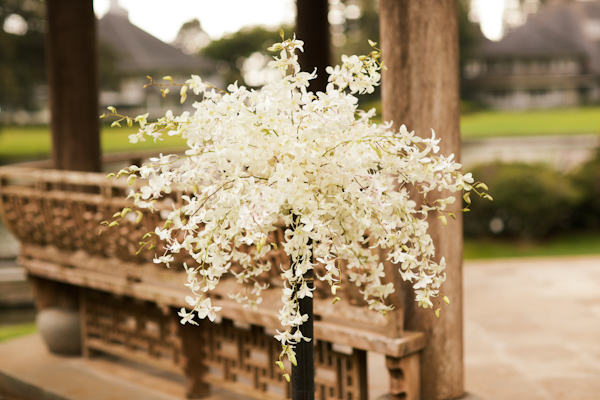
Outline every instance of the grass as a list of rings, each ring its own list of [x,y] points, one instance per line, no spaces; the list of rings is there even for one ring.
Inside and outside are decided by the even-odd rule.
[[[593,134],[600,134],[600,106],[568,109],[536,110],[518,112],[496,111],[481,111],[469,113],[462,116],[461,121],[461,129],[463,138],[484,138],[506,136]],[[34,159],[49,158],[51,150],[51,142],[48,126],[28,126],[24,127],[8,126],[0,128],[0,160],[9,161],[23,159]],[[130,144],[127,137],[136,130],[132,128],[111,128],[103,125],[101,132],[101,144],[103,153],[138,150],[154,149],[158,152],[171,150],[182,147],[183,143],[179,138],[168,137],[163,141],[156,143],[150,140],[137,144]],[[377,107],[380,102],[374,102],[363,105],[363,108]]]
[[[555,237],[543,242],[518,242],[496,239],[472,239],[466,238],[464,244],[464,259],[470,259],[516,258],[525,257],[579,256],[582,255],[595,255],[600,254],[600,232],[579,232]]]
[[[2,326],[0,324],[0,342],[6,341],[6,340],[17,337],[34,333],[37,331],[36,325],[33,322],[31,323]]]
[[[461,130],[463,138],[484,138],[506,136],[566,135],[577,134],[600,134],[600,106],[568,109],[534,110],[518,112],[496,111],[482,111],[464,115],[461,119]]]
[[[51,142],[49,128],[48,126],[10,126],[0,128],[0,160],[39,159],[49,158],[51,153]],[[136,131],[134,128],[122,127],[124,128],[111,128],[108,126],[102,126],[101,133],[101,144],[103,153],[151,149],[157,150],[157,152],[181,148],[185,145],[181,139],[176,137],[166,137],[165,140],[156,143],[152,140],[136,144],[129,143],[128,136]]]

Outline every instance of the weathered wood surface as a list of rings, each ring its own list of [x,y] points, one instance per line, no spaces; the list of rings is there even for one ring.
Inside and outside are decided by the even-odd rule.
[[[89,288],[148,301],[167,306],[179,308],[188,306],[184,299],[189,292],[183,285],[186,277],[183,271],[178,273],[152,264],[142,264],[124,263],[117,260],[86,257],[82,254],[72,255],[60,252],[50,247],[29,246],[23,246],[22,254],[19,262],[31,275],[80,287]],[[401,357],[418,351],[425,347],[424,335],[419,332],[404,332],[402,336],[393,338],[386,335],[386,326],[373,320],[368,325],[363,322],[372,313],[361,307],[353,306],[344,300],[331,307],[330,300],[317,300],[315,302],[315,338],[328,341],[334,339],[335,343],[359,349],[371,351],[395,357]],[[246,308],[227,296],[237,284],[231,281],[222,281],[212,294],[216,302],[224,308],[218,313],[223,317],[244,324],[262,326],[272,331],[281,328],[277,315],[281,295],[278,289],[264,291],[264,303],[254,310]],[[333,321],[320,315],[319,310],[332,308],[337,312],[338,318]],[[51,261],[40,260],[41,256]]]
[[[328,21],[329,5],[328,1],[320,0],[296,0],[297,9],[296,22],[296,34],[298,38],[304,41],[304,52],[299,52],[298,57],[302,70],[311,73],[317,68],[317,78],[310,82],[310,88],[313,92],[320,91],[325,91],[328,81],[328,76],[325,71],[325,68],[330,65],[330,49],[331,45],[330,34],[330,26]]]
[[[52,143],[52,157],[55,168],[59,169],[83,171],[100,171],[100,140],[98,110],[98,79],[96,33],[96,21],[92,0],[47,0],[46,5],[47,32],[46,38],[47,75],[50,98]]]
[[[270,381],[257,380],[242,370],[228,374],[233,365],[242,365],[249,356],[238,358],[226,358],[242,352],[241,342],[235,341],[236,351],[215,356],[212,348],[196,349],[212,356],[203,357],[205,364],[199,364],[178,350],[181,340],[194,343],[191,332],[174,331],[170,328],[171,320],[178,324],[176,309],[189,306],[184,300],[189,290],[183,285],[188,279],[178,259],[170,269],[153,263],[154,251],[133,255],[143,234],[150,231],[162,221],[160,211],[147,215],[142,225],[123,218],[120,225],[98,236],[98,224],[129,203],[123,196],[129,188],[123,181],[107,180],[100,174],[10,167],[0,169],[0,209],[11,230],[23,242],[18,262],[27,270],[38,294],[39,308],[58,305],[73,307],[73,300],[79,300],[83,320],[84,354],[88,356],[98,352],[112,354],[173,372],[179,370],[191,377],[188,383],[188,393],[191,397],[205,394],[207,381],[242,390],[251,383],[257,399],[270,396],[268,388],[286,387],[270,369]],[[361,296],[354,290],[344,289],[341,302],[332,307],[330,291],[315,292],[314,311],[314,336],[322,358],[316,362],[323,379],[317,382],[317,391],[325,398],[325,393],[336,393],[344,398],[348,395],[360,398],[366,390],[364,351],[372,351],[397,359],[416,354],[425,347],[425,335],[420,332],[405,332],[397,326],[389,328],[399,320],[388,319],[361,306]],[[234,326],[224,329],[226,333],[261,346],[258,338],[270,338],[269,350],[262,350],[271,365],[279,350],[270,347],[277,344],[271,336],[281,327],[277,317],[281,294],[280,278],[275,267],[272,275],[265,280],[273,286],[262,293],[264,302],[255,309],[249,309],[229,298],[228,294],[240,289],[235,280],[224,278],[211,294],[214,303],[222,307],[219,319],[232,322]],[[280,245],[278,249],[267,256],[275,266],[290,261]],[[283,225],[272,233],[272,240],[279,242],[283,240]],[[212,333],[211,340],[231,348],[233,342],[220,342],[220,334]],[[262,376],[264,366],[255,365],[253,375]],[[171,208],[166,202],[157,204],[159,208]],[[209,324],[197,332],[220,326]],[[245,350],[258,354],[252,346]],[[348,384],[334,383],[335,379]],[[244,384],[237,379],[247,379]]]
[[[388,71],[383,73],[382,94],[384,120],[393,120],[397,129],[401,123],[420,136],[430,137],[432,128],[441,139],[441,154],[460,156],[458,43],[457,0],[380,0],[380,26],[383,55]],[[425,310],[417,306],[411,288],[405,286],[404,329],[426,332],[427,346],[421,354],[421,399],[426,400],[455,399],[464,394],[462,314],[462,221],[459,214],[456,221],[449,219],[447,228],[436,217],[430,220],[430,232],[436,246],[438,259],[443,255],[447,262],[447,279],[442,290],[451,300],[451,306],[442,307],[441,317],[437,319],[432,310]],[[459,196],[454,206],[459,209],[461,201]]]

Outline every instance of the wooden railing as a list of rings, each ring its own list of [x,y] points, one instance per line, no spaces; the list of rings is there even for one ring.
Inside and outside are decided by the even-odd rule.
[[[208,393],[208,382],[260,398],[289,398],[289,386],[274,363],[280,350],[279,344],[271,337],[276,329],[281,329],[277,316],[281,294],[277,271],[271,278],[273,288],[263,292],[264,302],[255,309],[245,308],[227,296],[236,282],[223,279],[211,295],[222,307],[218,323],[202,322],[200,328],[180,325],[175,311],[187,305],[184,300],[187,293],[185,271],[175,265],[169,269],[153,263],[154,252],[143,251],[136,255],[141,237],[161,222],[161,212],[145,215],[140,224],[128,220],[98,235],[100,223],[127,205],[126,194],[131,188],[122,180],[106,179],[105,174],[62,171],[20,166],[0,168],[0,212],[8,228],[21,242],[20,263],[33,278],[70,285],[78,291],[82,322],[83,355],[90,356],[97,352],[107,353],[187,376],[189,397],[198,397]],[[366,399],[366,350],[387,355],[393,393],[406,393],[406,399],[416,399],[418,395],[418,353],[424,346],[424,335],[419,332],[407,332],[394,325],[402,317],[385,318],[355,304],[361,301],[352,290],[345,293],[344,299],[332,307],[327,289],[315,298],[315,351],[317,399]],[[268,255],[274,265],[289,262],[281,249]],[[275,235],[282,240],[284,226]]]

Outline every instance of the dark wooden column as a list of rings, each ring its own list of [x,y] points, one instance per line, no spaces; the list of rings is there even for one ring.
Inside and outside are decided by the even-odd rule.
[[[299,61],[303,71],[312,72],[316,66],[318,78],[312,81],[310,89],[313,91],[325,91],[327,83],[327,75],[324,69],[330,65],[330,35],[328,19],[329,6],[327,0],[296,0],[297,7],[296,28],[296,34],[299,39],[304,41],[304,53],[299,53]]]
[[[380,26],[383,58],[388,69],[383,75],[382,99],[384,120],[394,120],[397,129],[401,122],[420,136],[430,137],[432,128],[441,139],[441,152],[446,155],[453,153],[458,157],[460,152],[457,0],[380,0]],[[464,394],[463,374],[462,235],[462,222],[449,219],[447,228],[434,216],[429,222],[438,257],[443,256],[447,259],[447,280],[443,286],[443,291],[451,300],[451,305],[443,307],[439,320],[435,316],[433,310],[418,308],[411,287],[404,285],[406,297],[404,304],[405,312],[404,329],[423,331],[427,334],[427,346],[421,355],[421,400],[456,399]],[[460,206],[460,196],[455,205]]]
[[[100,139],[99,135],[97,57],[96,44],[96,19],[94,13],[92,0],[46,0],[47,29],[47,69],[50,98],[52,142],[52,157],[55,168],[82,171],[100,171]]]

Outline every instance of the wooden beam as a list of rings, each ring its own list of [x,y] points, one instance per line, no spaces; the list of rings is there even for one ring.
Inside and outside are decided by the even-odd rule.
[[[50,96],[52,147],[52,157],[55,168],[82,171],[100,171],[100,144],[98,110],[98,83],[97,68],[96,23],[92,0],[46,0],[47,30],[47,71]]]
[[[296,34],[299,39],[304,41],[304,52],[299,54],[299,61],[303,71],[312,72],[317,67],[317,79],[311,81],[310,89],[313,91],[325,91],[327,84],[327,75],[324,69],[330,65],[330,27],[328,21],[329,4],[327,0],[296,0],[297,7],[296,26]]]
[[[393,120],[397,129],[401,123],[420,136],[430,137],[432,128],[441,139],[441,153],[447,155],[454,153],[457,158],[460,152],[457,0],[380,0],[380,26],[383,58],[389,70],[384,72],[382,90],[383,114],[384,120]],[[434,217],[429,220],[431,234],[437,250],[437,257],[445,256],[447,263],[447,280],[441,289],[451,300],[451,305],[442,308],[441,317],[437,320],[433,311],[417,307],[412,289],[406,285],[402,286],[406,297],[404,304],[404,326],[406,330],[426,332],[427,346],[421,354],[421,400],[456,399],[464,394],[462,311],[462,220],[450,221],[446,228]],[[461,201],[458,196],[455,206],[460,207]]]

